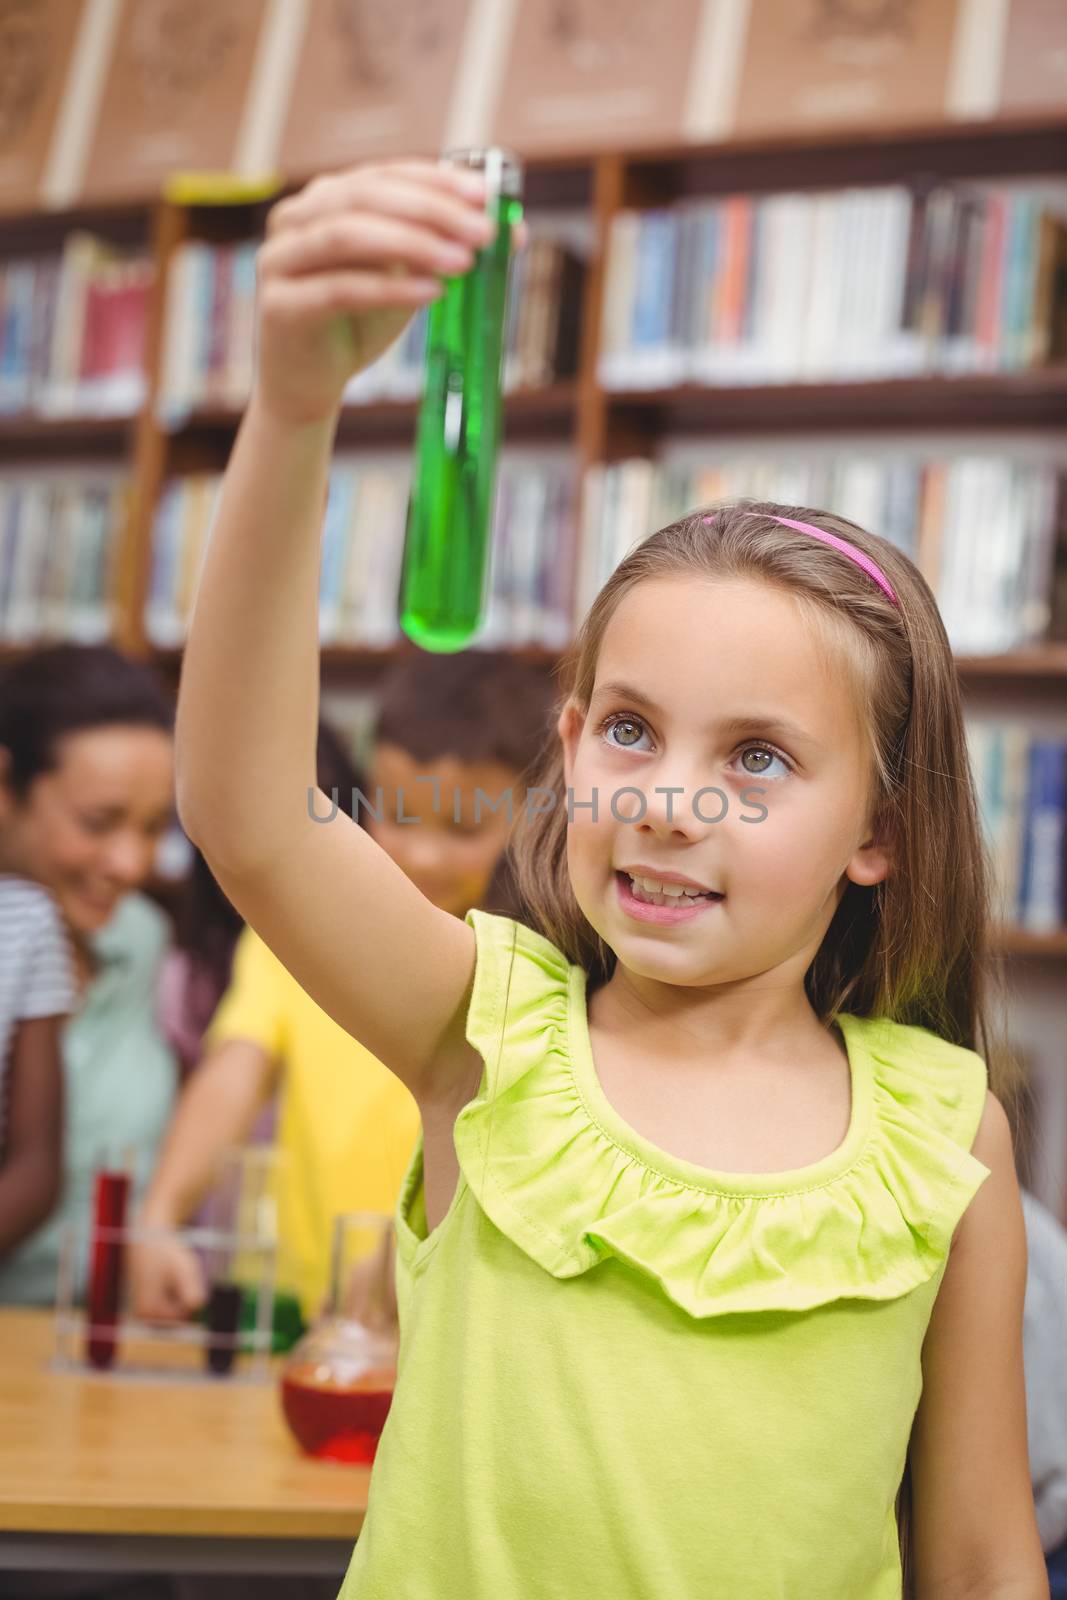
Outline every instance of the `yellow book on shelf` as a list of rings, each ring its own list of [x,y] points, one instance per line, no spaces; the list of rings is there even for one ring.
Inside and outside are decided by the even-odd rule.
[[[255,203],[270,199],[280,192],[283,184],[281,177],[275,174],[248,176],[227,172],[193,172],[174,173],[164,183],[164,198],[172,203],[197,206],[214,205],[224,206]]]

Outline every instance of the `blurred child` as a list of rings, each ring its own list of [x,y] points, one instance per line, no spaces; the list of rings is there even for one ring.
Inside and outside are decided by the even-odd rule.
[[[344,1211],[365,1210],[390,1216],[419,1130],[418,1109],[407,1087],[313,1001],[256,934],[247,928],[237,941],[232,983],[204,1037],[205,1055],[183,1095],[143,1209],[142,1222],[165,1229],[187,1223],[212,1182],[224,1150],[244,1142],[262,1109],[279,1090],[277,1197],[281,1283],[296,1289],[306,1318],[317,1314],[327,1290],[332,1217]],[[353,789],[361,790],[369,804],[355,806],[357,817],[433,902],[458,917],[477,904],[505,910],[508,881],[499,864],[509,830],[506,805],[489,810],[518,780],[543,739],[551,696],[545,675],[508,655],[473,652],[440,661],[417,653],[398,661],[383,684],[378,706],[370,776],[366,784],[335,746],[328,765],[319,751],[320,788],[351,815]],[[196,1257],[175,1241],[138,1249],[131,1272],[136,1307],[143,1315],[164,1320],[186,1317],[203,1302],[206,1290]]]
[[[462,918],[473,905],[503,912],[514,893],[505,851],[513,820],[524,808],[523,775],[539,754],[549,731],[552,695],[548,676],[506,651],[473,651],[441,658],[414,651],[395,666],[384,683],[376,721],[368,798],[374,809],[367,822],[369,832],[430,902]]]
[[[174,1051],[183,1081],[200,1061],[204,1033],[229,982],[235,946],[245,923],[221,891],[200,851],[194,845],[187,874],[180,886],[175,913],[175,942],[162,963],[157,994],[157,1012],[161,1030]]]
[[[1052,1600],[1063,1600],[1067,1593],[1067,1232],[1052,1213],[1025,1187],[1020,1191],[1027,1229],[1028,1265],[1023,1328],[1027,1402],[1029,1453],[1037,1519],[1051,1581]]]
[[[72,1229],[87,1229],[92,1215],[94,1175],[102,1159],[131,1150],[136,1194],[153,1163],[173,1104],[176,1085],[175,1060],[156,1023],[154,997],[159,972],[170,938],[169,918],[142,890],[152,873],[160,840],[173,821],[173,696],[151,670],[110,647],[59,644],[30,652],[7,666],[0,687],[0,849],[4,869],[49,891],[68,937],[77,995],[60,1043],[63,1073],[63,1182],[56,1202],[30,1233],[0,1261],[0,1303],[53,1305],[63,1238]],[[27,931],[55,943],[53,916],[38,899]],[[27,1110],[18,1073],[15,1085],[19,1098],[11,1112],[21,1129]],[[82,1293],[88,1252],[76,1254],[75,1293]],[[57,1100],[44,1075],[30,1083],[53,1106]],[[39,1104],[38,1123],[52,1120]]]
[[[195,845],[190,866],[177,907],[175,943],[161,968],[157,1002],[161,1028],[176,1053],[183,1079],[201,1059],[205,1033],[230,982],[236,945],[245,923],[227,899]],[[317,738],[316,766],[319,785],[329,794],[335,787],[346,793],[358,775],[338,734],[320,717]]]
[[[57,1199],[61,1186],[63,1098],[61,1031],[76,1002],[74,973],[65,929],[52,898],[43,887],[0,870],[0,1259],[45,1221]],[[4,849],[0,822],[0,861]]]

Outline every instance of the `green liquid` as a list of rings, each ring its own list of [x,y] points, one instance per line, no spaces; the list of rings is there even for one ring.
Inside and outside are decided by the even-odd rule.
[[[429,308],[425,386],[417,427],[415,464],[400,585],[399,622],[405,634],[426,651],[447,652],[462,650],[481,625],[485,597],[495,471],[500,431],[502,354],[511,232],[523,213],[520,200],[503,194],[497,202],[498,233],[465,275],[447,280],[444,294]]]

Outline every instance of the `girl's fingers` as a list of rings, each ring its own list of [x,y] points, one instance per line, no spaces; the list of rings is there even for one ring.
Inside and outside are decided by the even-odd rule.
[[[442,162],[412,159],[399,159],[380,163],[369,163],[349,169],[339,174],[342,178],[363,173],[399,176],[453,190],[462,195],[485,198],[485,181],[483,176],[474,170]]]
[[[492,236],[495,226],[487,215],[484,192],[479,200],[472,200],[432,185],[413,182],[403,176],[382,176],[374,185],[373,196],[375,208],[396,217],[435,229],[447,238],[460,240],[476,248],[484,246]],[[360,202],[358,196],[352,202],[358,206]]]
[[[438,279],[377,272],[337,271],[305,277],[268,279],[260,293],[261,311],[265,318],[290,324],[319,318],[325,314],[355,314],[369,310],[416,308],[440,296],[444,287]]]
[[[366,167],[315,179],[302,192],[280,202],[270,211],[267,228],[268,238],[280,231],[344,209],[381,209],[435,226],[445,233],[456,233],[477,243],[484,243],[482,219],[485,213],[486,192],[484,182],[475,175],[471,187],[469,175],[451,173],[448,168],[396,162],[388,167]]]
[[[259,251],[259,272],[262,279],[360,267],[384,269],[394,264],[416,275],[439,274],[448,277],[465,273],[474,263],[472,247],[411,223],[372,212],[348,210],[325,215],[300,227],[277,233]]]

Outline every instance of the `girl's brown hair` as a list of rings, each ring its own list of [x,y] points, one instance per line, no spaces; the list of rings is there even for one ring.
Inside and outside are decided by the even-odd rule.
[[[1015,1130],[1024,1109],[1024,1070],[1008,1046],[1003,1021],[1003,976],[991,950],[992,872],[969,761],[957,669],[935,598],[916,566],[894,545],[838,516],[805,507],[741,501],[693,512],[652,534],[623,560],[599,592],[561,669],[562,697],[587,714],[605,629],[624,596],[647,579],[761,580],[793,596],[823,651],[848,662],[854,694],[869,732],[877,835],[890,843],[894,865],[886,880],[870,887],[850,882],[804,980],[810,1004],[824,1024],[841,1011],[919,1026],[985,1057],[991,1089],[1004,1103]],[[610,978],[616,958],[583,916],[570,885],[566,856],[567,808],[559,803],[541,814],[520,813],[511,849],[524,918],[588,973],[590,990]],[[844,538],[878,562],[899,599],[898,607],[850,557],[774,520],[779,516],[805,521]],[[565,787],[562,742],[553,739],[532,782],[562,798]],[[906,1472],[897,1506],[906,1568],[909,1476]]]

